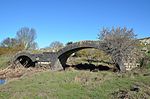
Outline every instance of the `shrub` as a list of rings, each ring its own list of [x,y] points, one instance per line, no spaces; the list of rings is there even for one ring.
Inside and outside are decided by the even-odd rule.
[[[18,52],[23,50],[24,46],[23,48],[23,45],[18,45],[15,47],[0,47],[0,56],[3,55],[14,54]]]

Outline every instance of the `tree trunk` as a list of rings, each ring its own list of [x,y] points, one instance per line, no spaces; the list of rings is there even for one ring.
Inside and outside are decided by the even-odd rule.
[[[120,72],[124,73],[125,71],[126,73],[126,68],[123,62],[121,60],[118,64]]]

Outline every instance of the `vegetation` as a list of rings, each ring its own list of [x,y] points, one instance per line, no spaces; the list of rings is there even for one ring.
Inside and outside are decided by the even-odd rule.
[[[89,62],[87,63],[91,63],[90,64],[94,62],[94,61],[98,62],[102,61],[111,62],[111,57],[104,52],[97,49],[84,49],[82,50],[81,50],[75,53],[76,58],[77,57],[81,57],[85,60]]]
[[[125,60],[129,59],[127,58],[132,58],[134,55],[134,58],[136,58],[134,54],[133,55],[133,50],[135,52],[134,53],[138,53],[136,52],[135,51],[137,51],[137,41],[135,35],[133,31],[133,29],[128,30],[127,28],[120,28],[121,27],[114,29],[115,28],[109,29],[105,28],[101,31],[99,35],[98,35],[100,40],[104,43],[103,50],[108,54],[111,56],[113,63],[115,63],[118,68],[123,72],[125,71],[125,67],[124,64]]]
[[[55,41],[51,43],[49,47],[55,52],[59,50],[65,46],[62,45],[64,44],[58,41]]]
[[[74,42],[69,41],[71,42],[67,42],[66,45],[69,45],[73,43]]]
[[[10,55],[11,54],[12,55],[18,52],[23,50],[24,48],[24,46],[23,45],[19,45],[15,47],[10,48],[12,47],[0,47],[0,56],[3,55]]]
[[[78,71],[55,72],[50,72],[49,71],[45,72],[39,73],[33,75],[27,76],[22,77],[17,80],[12,80],[5,84],[0,86],[0,98],[3,99],[10,99],[8,98],[15,99],[26,99],[30,98],[35,99],[64,99],[81,99],[79,98],[86,99],[100,99],[98,98],[107,99],[123,99],[127,98],[134,99],[146,99],[150,98],[150,88],[149,90],[150,82],[150,76],[143,76],[143,73],[136,74],[134,73],[122,74],[118,74],[110,72],[102,71],[103,72],[98,72]],[[134,89],[135,86],[135,91]]]
[[[22,28],[16,33],[16,38],[9,38],[9,37],[5,39],[1,42],[0,47],[2,49],[7,49],[11,50],[14,49],[12,50],[16,49],[17,52],[18,50],[17,50],[19,47],[19,50],[31,50],[32,48],[32,50],[37,48],[37,43],[35,42],[36,34],[35,30],[31,28],[32,29],[30,29],[26,27]],[[21,49],[20,48],[21,46]]]
[[[1,55],[0,58],[0,69],[3,69],[7,67],[11,57],[7,55]]]
[[[121,74],[116,72],[108,71],[77,71],[73,69],[69,69],[65,71],[61,72],[62,71],[54,72],[47,71],[41,70],[45,72],[41,72],[40,68],[38,73],[33,74],[27,74],[28,71],[34,71],[34,68],[21,69],[16,70],[11,68],[14,72],[9,76],[15,75],[20,78],[7,80],[7,83],[3,85],[0,85],[0,99],[30,99],[28,98],[37,99],[78,99],[100,99],[98,98],[107,99],[149,99],[150,97],[150,47],[148,46],[148,50],[142,58],[141,63],[141,67],[131,71]],[[81,50],[74,55],[78,57],[82,57],[82,60],[79,60],[79,63],[87,61],[91,64],[91,61],[93,65],[94,64],[102,60],[108,62],[113,61],[115,64],[120,66],[123,71],[125,66],[121,63],[128,57],[135,57],[140,58],[137,56],[138,50],[136,50],[136,47],[139,47],[138,43],[132,29],[128,30],[125,28],[117,28],[115,29],[103,29],[100,34],[99,39],[105,44],[104,48],[105,54],[103,51],[99,51],[95,49],[87,49]],[[36,33],[34,29],[25,28],[21,28],[17,33],[17,38],[8,38],[4,39],[1,43],[0,50],[0,69],[4,69],[9,65],[9,61],[12,56],[19,51],[26,50],[30,50],[34,53],[41,53],[41,50],[32,50],[36,48],[36,42],[34,41],[36,37]],[[49,48],[53,50],[53,51],[57,51],[63,47],[63,43],[56,41],[50,44]],[[72,44],[72,42],[68,42],[66,45]],[[146,45],[139,45],[143,48]],[[133,51],[135,55],[131,54]],[[18,72],[18,75],[14,74]],[[0,76],[2,73],[0,71]]]
[[[19,43],[23,44],[25,50],[34,49],[38,48],[37,47],[37,43],[35,41],[36,37],[36,33],[35,29],[31,28],[31,29],[27,27],[25,27],[21,28],[17,33],[17,35],[16,39],[17,39]]]
[[[150,55],[149,51],[147,52],[145,52],[145,54],[141,60],[140,61],[140,67],[141,69],[146,68],[150,68]]]
[[[0,69],[2,69],[6,68],[9,64],[8,64],[13,56],[18,52],[20,51],[27,50],[31,50],[36,49],[37,45],[38,44],[34,41],[36,37],[36,33],[34,29],[30,28],[32,29],[30,29],[26,27],[22,28],[15,34],[17,35],[16,38],[11,38],[9,37],[3,40],[0,44]]]
[[[7,37],[9,38],[4,39],[2,43],[1,42],[1,47],[7,47],[11,48],[16,46],[17,44],[17,40],[15,38],[11,38]]]

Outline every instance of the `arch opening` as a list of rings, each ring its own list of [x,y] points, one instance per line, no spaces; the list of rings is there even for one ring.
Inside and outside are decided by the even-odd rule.
[[[33,67],[35,67],[35,62],[32,61],[31,58],[27,57],[29,56],[22,55],[24,56],[19,56],[15,61],[16,64],[20,63],[18,64],[20,64],[26,68]]]
[[[92,71],[96,70],[101,71],[113,70],[114,66],[113,67],[113,63],[106,61],[108,62],[101,60],[97,60],[93,58],[95,57],[91,57],[90,58],[90,54],[92,55],[93,54],[98,55],[98,52],[102,50],[99,49],[94,47],[79,47],[81,48],[77,48],[70,50],[69,50],[59,56],[58,58],[60,62],[64,69],[64,70],[68,68],[69,67],[71,67],[78,70],[88,70]],[[88,53],[86,57],[89,57],[89,58],[75,56],[77,55],[73,53],[78,53],[79,51],[83,51],[81,50],[85,50],[86,53],[86,50],[90,50],[94,51],[90,53],[88,56]],[[79,62],[75,63],[69,63],[70,60],[73,61],[71,60],[75,61],[79,60]],[[99,64],[99,63],[103,63],[104,64]],[[97,53],[92,53],[95,52]],[[110,65],[112,66],[109,66]]]

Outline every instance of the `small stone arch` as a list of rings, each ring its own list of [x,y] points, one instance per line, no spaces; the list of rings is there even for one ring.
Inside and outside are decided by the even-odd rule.
[[[27,68],[30,67],[34,67],[35,65],[36,60],[35,59],[32,55],[32,54],[25,52],[20,52],[22,53],[17,53],[13,58],[13,60],[12,60],[14,64],[17,64],[18,62],[23,66]]]

